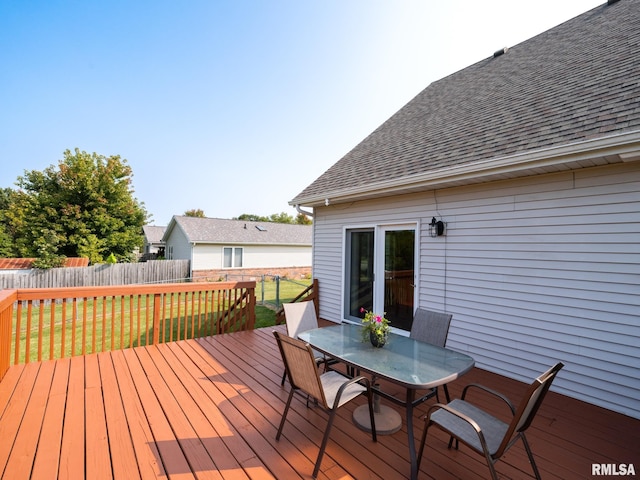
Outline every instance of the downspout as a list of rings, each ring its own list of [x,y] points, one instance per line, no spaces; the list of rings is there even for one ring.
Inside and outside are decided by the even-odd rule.
[[[301,205],[295,204],[294,207],[298,213],[308,216],[312,218],[314,217],[314,213],[303,210],[300,206]]]

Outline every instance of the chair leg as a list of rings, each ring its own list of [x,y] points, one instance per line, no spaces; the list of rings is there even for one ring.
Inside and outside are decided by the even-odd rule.
[[[491,479],[494,480],[499,480],[498,477],[497,473],[495,469],[495,463],[493,459],[487,449],[486,444],[485,445],[483,441],[483,452],[489,469],[491,474]],[[456,441],[457,443],[457,438]]]
[[[283,373],[281,381],[281,386],[284,386],[285,381],[286,377],[286,368],[285,371]]]
[[[532,451],[526,438],[524,434],[525,433],[520,433],[520,436],[523,442],[526,451],[536,479],[539,480],[541,479],[540,474],[534,459]]]
[[[281,435],[286,418],[295,390],[292,388],[289,395],[282,417],[276,437],[276,440],[280,440],[279,439]]]
[[[314,480],[318,475],[321,463],[328,441],[330,432],[336,413],[336,409],[332,409],[330,413],[328,421],[321,445],[316,462],[313,473]]]

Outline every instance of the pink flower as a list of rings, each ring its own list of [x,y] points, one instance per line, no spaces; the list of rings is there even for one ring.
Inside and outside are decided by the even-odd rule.
[[[362,307],[361,306],[360,313],[364,313],[365,311],[364,307]]]

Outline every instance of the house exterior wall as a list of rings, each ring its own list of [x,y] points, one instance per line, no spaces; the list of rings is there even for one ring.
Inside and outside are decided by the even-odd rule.
[[[527,382],[559,359],[567,365],[553,386],[560,392],[640,419],[640,221],[640,166],[637,162],[426,192],[314,209],[314,276],[320,283],[320,317],[338,322],[343,320],[344,256],[344,228],[399,223],[417,223],[419,231],[416,306],[453,313],[447,346],[474,356],[479,367]],[[427,227],[434,215],[447,223],[446,236],[430,238]]]
[[[193,249],[193,271],[223,269],[223,247],[238,247],[243,248],[243,269],[256,269],[290,267],[310,267],[312,262],[311,246],[255,245],[221,244],[196,244]],[[227,268],[231,272],[235,268]]]
[[[191,255],[191,246],[185,234],[180,228],[177,227],[172,229],[168,237],[165,242],[165,255],[167,259],[183,259],[192,260]]]

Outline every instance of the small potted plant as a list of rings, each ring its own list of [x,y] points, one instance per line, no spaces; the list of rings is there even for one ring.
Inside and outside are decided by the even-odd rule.
[[[386,343],[390,329],[389,321],[385,318],[385,314],[381,315],[374,314],[374,313],[367,310],[362,307],[359,312],[366,314],[362,320],[363,328],[362,333],[364,342],[368,340],[376,347],[381,347]]]

